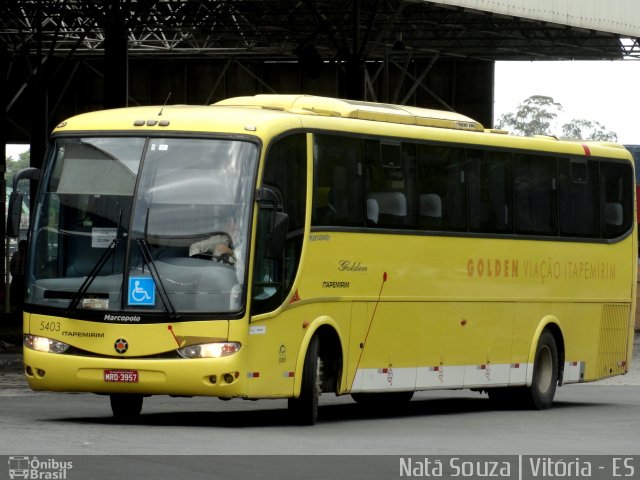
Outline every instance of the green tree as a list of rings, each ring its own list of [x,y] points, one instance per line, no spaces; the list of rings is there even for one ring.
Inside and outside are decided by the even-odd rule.
[[[617,142],[617,134],[612,131],[608,131],[606,127],[600,123],[596,121],[581,119],[574,119],[562,126],[563,137],[570,139],[580,139],[598,141],[604,141]]]
[[[17,160],[10,156],[6,160],[6,169],[5,178],[8,186],[12,186],[13,178],[16,173],[21,169],[26,168],[30,166],[30,155],[29,151],[27,151],[19,154],[19,158]]]
[[[561,104],[555,102],[552,97],[539,95],[534,95],[524,100],[517,108],[515,112],[502,115],[496,124],[497,128],[509,130],[516,134],[528,136],[535,135],[551,135],[550,128],[553,121],[558,117],[558,113],[563,110]]]
[[[517,108],[515,112],[502,115],[495,124],[497,128],[509,130],[516,134],[528,136],[537,135],[550,135],[554,133],[550,131],[552,123],[557,119],[558,115],[563,109],[562,105],[549,96],[534,95],[523,101]],[[609,130],[599,122],[585,119],[573,119],[562,126],[562,138],[617,142],[617,134]]]

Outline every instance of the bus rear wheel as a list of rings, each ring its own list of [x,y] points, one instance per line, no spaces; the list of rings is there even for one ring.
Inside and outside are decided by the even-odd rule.
[[[141,413],[143,402],[143,395],[135,394],[110,394],[110,402],[113,415],[117,421],[126,422],[135,420]]]
[[[523,394],[523,398],[525,406],[531,408],[540,410],[549,408],[552,405],[558,381],[558,352],[555,338],[549,330],[544,330],[539,339],[534,360],[532,385],[524,390]]]
[[[303,366],[301,392],[299,398],[290,398],[288,401],[288,407],[289,413],[294,423],[300,425],[313,425],[317,422],[319,397],[321,392],[322,378],[322,362],[319,356],[319,340],[318,336],[314,336],[311,341],[308,348]]]
[[[552,405],[558,381],[558,353],[556,339],[549,330],[544,330],[539,338],[534,359],[532,383],[530,387],[519,387],[493,388],[488,390],[489,397],[500,409],[517,408],[522,408],[542,410],[547,409]]]

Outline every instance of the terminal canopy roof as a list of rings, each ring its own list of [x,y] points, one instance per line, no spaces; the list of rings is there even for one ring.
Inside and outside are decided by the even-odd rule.
[[[270,61],[347,61],[384,60],[389,55],[405,53],[417,59],[435,56],[489,60],[518,60],[619,59],[625,56],[640,57],[639,28],[623,20],[635,12],[625,12],[625,7],[638,12],[633,0],[606,2],[599,0],[583,0],[579,2],[507,0],[500,2],[484,0],[245,0],[103,0],[99,2],[74,0],[13,0],[0,3],[0,47],[12,55],[24,54],[94,56],[103,54],[106,38],[127,38],[129,56],[170,55],[184,57],[223,56],[248,57]],[[583,5],[585,18],[592,18],[593,22],[576,21],[582,12],[566,11],[566,4]],[[502,8],[490,8],[498,3]]]

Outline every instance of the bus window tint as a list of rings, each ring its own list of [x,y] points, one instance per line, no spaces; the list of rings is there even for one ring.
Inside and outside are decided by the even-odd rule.
[[[547,157],[516,154],[514,165],[514,189],[516,217],[515,221],[516,233],[534,235],[557,235],[556,168],[556,159]]]
[[[269,148],[267,153],[263,178],[263,185],[274,191],[282,198],[284,211],[288,216],[288,233],[285,248],[285,261],[269,258],[266,250],[273,213],[271,209],[259,209],[256,247],[254,265],[254,278],[252,308],[254,315],[274,310],[279,306],[289,292],[299,265],[302,248],[306,205],[306,138],[304,134],[294,134],[276,140]]]
[[[362,169],[362,139],[340,136],[319,134],[314,136],[314,183],[312,221],[313,226],[364,226],[363,190]]]
[[[584,159],[573,159],[561,158],[558,162],[558,187],[560,226],[560,235],[566,237],[596,238],[600,236],[599,168],[597,161],[588,161]]]
[[[513,193],[512,170],[512,154],[491,151],[473,150],[469,149],[467,153],[468,183],[469,227],[471,232],[486,233],[513,233]]]
[[[415,164],[415,146],[411,144],[402,144],[398,142],[365,140],[365,154],[367,195],[367,217],[369,225],[384,228],[413,228],[415,224],[414,192]]]
[[[444,231],[465,231],[467,227],[467,209],[465,179],[465,155],[464,149],[459,148],[419,145],[417,159],[418,205],[418,227],[422,229]]]
[[[267,154],[263,180],[265,185],[272,187],[281,194],[284,202],[284,208],[289,217],[289,231],[295,231],[304,229],[306,194],[306,139],[304,134],[294,134],[277,140],[270,148]]]
[[[601,162],[600,166],[601,184],[601,203],[603,226],[603,237],[609,239],[616,238],[626,233],[631,227],[633,217],[632,202],[633,175],[631,166],[628,164]]]

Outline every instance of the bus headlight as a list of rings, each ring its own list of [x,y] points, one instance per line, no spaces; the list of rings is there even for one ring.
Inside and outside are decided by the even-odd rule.
[[[181,348],[177,350],[179,355],[184,358],[218,358],[232,355],[240,350],[241,344],[237,342],[221,342],[215,343],[193,345]]]
[[[43,352],[60,354],[64,352],[69,349],[70,345],[59,341],[43,337],[31,335],[25,335],[24,340],[24,345],[28,348],[38,351]]]

